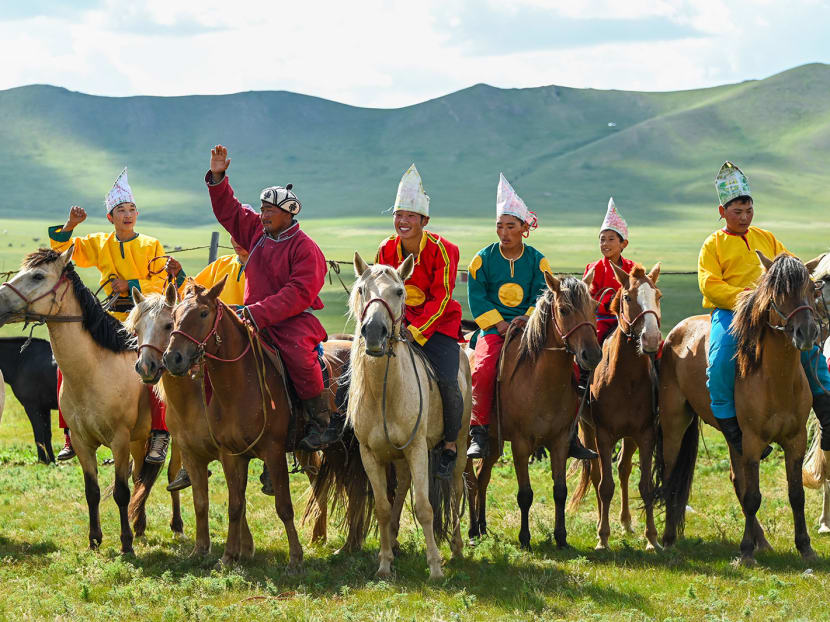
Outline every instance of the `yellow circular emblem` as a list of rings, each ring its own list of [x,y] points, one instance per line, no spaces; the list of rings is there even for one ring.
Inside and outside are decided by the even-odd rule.
[[[405,286],[406,290],[406,306],[418,306],[424,303],[425,299],[425,295],[423,291],[415,285],[408,284]]]
[[[540,261],[539,267],[542,272],[547,272],[551,274],[553,274],[553,272],[548,261],[544,256]]]
[[[524,297],[524,292],[522,287],[515,283],[505,283],[499,288],[498,295],[499,299],[505,306],[512,307],[518,306],[522,301]]]

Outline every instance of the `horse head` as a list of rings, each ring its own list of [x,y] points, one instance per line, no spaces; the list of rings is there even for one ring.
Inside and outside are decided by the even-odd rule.
[[[227,276],[208,290],[192,281],[187,286],[184,297],[173,311],[173,328],[169,342],[162,358],[165,367],[172,375],[181,376],[204,357],[206,347],[215,342],[217,347],[222,342],[217,331],[223,308],[219,298],[226,281]]]
[[[573,353],[579,366],[585,369],[593,369],[600,363],[602,352],[597,339],[596,328],[596,314],[597,302],[590,297],[589,284],[593,278],[593,271],[582,280],[571,277],[558,278],[546,271],[544,275],[548,287],[552,295],[550,307],[550,320],[567,350]]]
[[[357,278],[350,296],[350,312],[356,319],[356,332],[355,337],[363,340],[366,354],[377,357],[386,354],[390,351],[390,338],[400,338],[400,328],[405,309],[406,289],[404,283],[411,275],[414,268],[414,260],[411,255],[396,269],[384,265],[376,264],[370,268],[356,251],[354,258],[354,267]]]
[[[656,285],[660,271],[660,263],[656,264],[647,275],[642,265],[636,264],[629,274],[612,262],[612,267],[618,280],[622,286],[611,303],[610,310],[618,317],[620,329],[631,339],[637,342],[639,353],[656,354],[662,337],[660,329],[661,312],[660,305],[661,292]]]
[[[747,297],[754,300],[752,315],[757,316],[766,311],[768,316],[767,325],[789,336],[795,349],[803,351],[812,349],[819,337],[819,329],[813,304],[815,288],[809,276],[808,269],[799,259],[782,253],[772,261],[760,251],[755,250],[765,271],[757,290],[757,296]]]
[[[65,271],[71,260],[74,249],[74,243],[63,254],[49,249],[40,249],[27,255],[22,264],[19,272],[9,281],[0,285],[0,325],[10,322],[25,321],[27,315],[36,315],[45,316],[54,314],[59,311],[64,296],[71,284],[65,277]]]
[[[143,295],[138,289],[132,289],[132,298],[135,305],[124,322],[126,329],[136,336],[138,347],[138,357],[134,367],[144,383],[153,384],[158,382],[165,368],[162,358],[165,349],[169,343],[174,326],[173,311],[178,301],[178,293],[174,283],[169,283],[164,295],[154,294]]]

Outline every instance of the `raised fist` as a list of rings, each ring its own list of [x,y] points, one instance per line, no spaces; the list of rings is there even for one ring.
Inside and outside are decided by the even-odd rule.
[[[73,227],[83,222],[87,217],[87,213],[82,207],[78,206],[72,206],[70,210],[69,215],[67,222],[71,227]]]

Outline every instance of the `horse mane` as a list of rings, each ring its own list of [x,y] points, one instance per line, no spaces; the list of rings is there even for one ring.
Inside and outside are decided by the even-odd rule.
[[[131,334],[136,334],[138,321],[145,313],[149,313],[155,316],[160,312],[162,307],[165,303],[165,296],[161,294],[153,292],[145,295],[143,300],[132,308],[123,322],[124,329]]]
[[[795,257],[782,253],[776,257],[756,288],[739,294],[730,330],[735,337],[737,344],[737,363],[739,374],[745,376],[759,368],[762,355],[761,341],[767,326],[769,312],[774,298],[797,296],[806,297],[811,281],[806,268],[802,262]]]
[[[824,254],[819,263],[816,267],[812,275],[815,280],[827,280],[830,276],[830,252]]]
[[[69,262],[64,269],[64,273],[72,285],[73,291],[81,309],[83,327],[98,345],[113,352],[118,353],[135,350],[135,343],[120,321],[104,311],[99,302],[90,289],[86,287],[80,277],[75,270],[73,262]],[[51,249],[41,248],[27,255],[21,265],[21,269],[30,269],[41,265],[54,263],[62,255]]]
[[[518,352],[518,359],[528,357],[533,361],[545,346],[550,319],[553,312],[552,307],[555,294],[551,289],[546,288],[537,299],[534,313],[530,317],[521,336]],[[584,282],[579,279],[570,276],[560,279],[560,294],[557,302],[563,307],[572,311],[580,310],[591,304],[591,298],[587,287]]]

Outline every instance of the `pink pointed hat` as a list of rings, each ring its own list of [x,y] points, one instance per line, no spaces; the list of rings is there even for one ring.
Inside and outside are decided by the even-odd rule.
[[[607,230],[612,230],[619,234],[624,240],[628,240],[629,237],[627,224],[617,210],[612,196],[609,200],[607,211],[603,222],[601,228],[600,232]]]
[[[131,188],[128,182],[127,168],[125,167],[116,180],[112,188],[105,197],[105,202],[107,214],[110,214],[115,208],[124,203],[135,203]]]
[[[505,214],[513,216],[525,223],[529,224],[531,229],[535,229],[537,224],[536,214],[528,209],[524,201],[520,198],[501,172],[497,192],[497,218]]]

